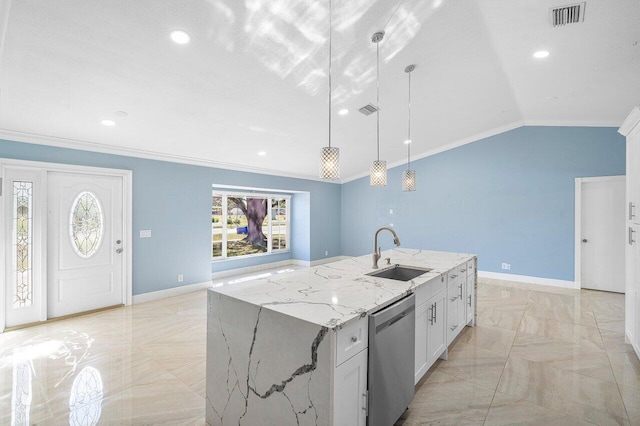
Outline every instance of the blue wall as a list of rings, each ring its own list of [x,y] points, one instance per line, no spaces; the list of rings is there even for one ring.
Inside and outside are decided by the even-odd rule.
[[[625,140],[614,128],[556,127],[522,127],[416,161],[411,165],[417,174],[417,192],[407,193],[401,192],[401,173],[407,166],[389,169],[388,186],[383,188],[370,188],[368,176],[342,185],[342,250],[345,255],[361,255],[371,252],[374,231],[378,226],[393,223],[403,246],[457,252],[475,253],[479,255],[478,270],[574,281],[574,178],[625,174]],[[390,234],[382,233],[380,239],[383,250],[392,246]],[[501,270],[501,262],[511,263],[511,271]]]
[[[0,140],[0,158],[6,158],[133,170],[133,294],[140,294],[178,286],[177,275],[184,274],[184,281],[181,285],[210,281],[212,272],[232,266],[236,267],[252,265],[291,258],[291,253],[266,256],[223,264],[211,261],[211,193],[213,184],[280,189],[308,192],[308,208],[310,215],[307,221],[307,231],[301,238],[292,241],[292,253],[302,256],[301,260],[317,260],[325,257],[325,250],[332,256],[340,255],[340,227],[335,225],[340,219],[340,185],[308,180],[288,178],[129,157]],[[153,238],[139,239],[139,230],[151,229]],[[304,209],[304,201],[302,196],[300,205],[293,207]],[[304,221],[294,226],[304,228]]]

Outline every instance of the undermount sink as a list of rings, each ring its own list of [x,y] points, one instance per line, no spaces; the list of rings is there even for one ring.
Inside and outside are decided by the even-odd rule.
[[[381,278],[391,279],[401,281],[408,281],[421,275],[432,270],[432,268],[422,268],[405,266],[397,264],[374,272],[372,272],[365,275]]]

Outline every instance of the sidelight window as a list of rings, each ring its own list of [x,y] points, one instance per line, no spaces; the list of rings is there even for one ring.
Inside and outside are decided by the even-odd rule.
[[[14,288],[13,307],[19,307],[31,306],[33,302],[33,202],[33,182],[21,181],[13,181],[13,202],[12,257]]]

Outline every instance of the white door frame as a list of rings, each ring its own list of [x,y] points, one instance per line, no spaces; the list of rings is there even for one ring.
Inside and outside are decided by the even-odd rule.
[[[574,280],[576,289],[581,289],[581,278],[582,232],[582,210],[582,187],[583,183],[603,182],[612,181],[626,181],[626,175],[618,175],[616,176],[605,176],[581,178],[575,178],[575,230],[574,251],[575,255],[574,260]]]
[[[121,177],[123,181],[123,243],[124,252],[122,273],[123,293],[123,304],[132,305],[132,174],[132,170],[126,170],[73,165],[53,163],[0,158],[0,189],[4,180],[4,166],[29,168],[37,171],[41,171],[43,175],[41,193],[45,195],[47,186],[47,173],[54,172],[91,174]],[[5,291],[6,287],[5,274],[0,274],[0,319],[0,334],[5,329]],[[40,248],[42,255],[42,277],[40,284],[46,301],[46,295],[47,283],[46,246]],[[47,213],[46,197],[38,204],[42,207],[36,211],[42,215],[42,235],[47,236],[46,222]],[[0,226],[0,258],[4,263],[6,242],[4,232],[4,226]],[[9,198],[3,193],[0,197],[0,223],[5,223],[5,204]],[[40,317],[43,321],[47,318],[46,303],[42,304]]]

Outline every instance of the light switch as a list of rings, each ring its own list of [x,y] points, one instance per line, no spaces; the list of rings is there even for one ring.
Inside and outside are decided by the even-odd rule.
[[[394,214],[393,213],[393,209],[390,209],[389,212],[390,215]]]
[[[140,238],[151,238],[151,230],[140,230]]]

